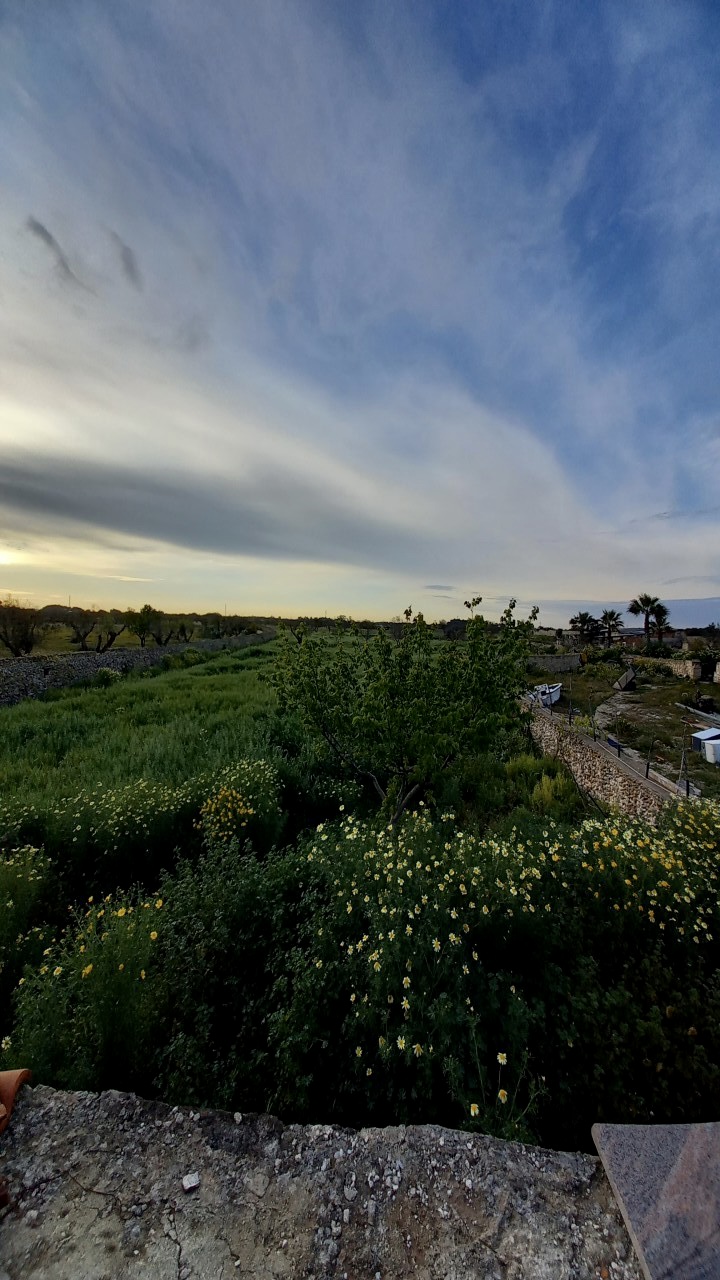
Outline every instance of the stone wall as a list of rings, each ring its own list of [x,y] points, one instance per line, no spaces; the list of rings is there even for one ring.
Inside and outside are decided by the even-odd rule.
[[[0,659],[0,706],[13,705],[27,698],[39,697],[52,688],[59,688],[92,679],[102,668],[124,673],[159,665],[165,655],[182,652],[187,649],[212,651],[258,644],[273,638],[274,632],[255,635],[243,635],[220,640],[204,640],[187,643],[143,648],[112,648],[104,653],[86,652],[46,655],[30,655],[20,658],[9,657]]]
[[[611,748],[572,728],[559,715],[540,708],[534,708],[529,729],[536,744],[544,754],[561,759],[571,772],[579,787],[603,807],[617,810],[631,817],[639,817],[655,825],[663,808],[675,798],[675,793],[639,774],[614,753]]]
[[[693,659],[678,659],[644,657],[633,660],[633,664],[639,669],[648,666],[659,666],[671,671],[675,676],[681,679],[687,679],[697,682],[701,677],[701,663]]]
[[[573,672],[580,667],[580,654],[544,655],[537,654],[530,659],[528,664],[532,670],[551,673]]]

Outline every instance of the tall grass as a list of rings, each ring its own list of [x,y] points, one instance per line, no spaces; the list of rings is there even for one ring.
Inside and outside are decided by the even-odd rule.
[[[218,769],[239,758],[257,755],[263,734],[262,724],[274,703],[273,691],[258,677],[272,656],[265,649],[222,655],[201,666],[154,675],[134,674],[107,688],[69,688],[41,701],[28,701],[0,711],[0,796],[18,806],[53,807],[66,797],[100,786],[117,788],[141,779],[177,786],[198,773]]]

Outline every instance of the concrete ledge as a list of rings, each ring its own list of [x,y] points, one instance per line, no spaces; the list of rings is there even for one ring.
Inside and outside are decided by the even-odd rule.
[[[521,1280],[641,1280],[641,1272],[600,1162],[593,1156],[559,1153],[431,1126],[350,1131],[328,1126],[285,1126],[273,1117],[175,1109],[115,1092],[101,1094],[61,1093],[42,1087],[23,1092],[2,1143],[0,1166],[8,1181],[10,1201],[0,1224],[0,1265],[13,1280],[69,1280],[145,1276],[158,1280],[230,1280],[237,1277],[351,1277],[355,1280],[412,1276],[425,1280]]]

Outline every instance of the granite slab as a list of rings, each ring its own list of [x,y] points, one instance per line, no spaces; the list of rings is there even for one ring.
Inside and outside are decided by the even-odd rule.
[[[720,1122],[685,1125],[627,1125],[595,1124],[592,1135],[647,1280],[717,1280],[720,1276]]]

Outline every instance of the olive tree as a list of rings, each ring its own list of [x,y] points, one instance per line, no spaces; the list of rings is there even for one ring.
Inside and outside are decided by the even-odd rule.
[[[515,601],[511,602],[498,625],[488,624],[482,616],[469,618],[464,642],[438,647],[421,614],[413,617],[409,610],[396,639],[383,628],[370,640],[363,639],[358,631],[330,642],[300,631],[300,638],[284,633],[273,679],[281,710],[293,710],[351,776],[371,786],[386,816],[396,823],[410,802],[437,783],[445,771],[464,758],[490,748],[506,728],[519,720],[518,698],[525,686],[525,670],[536,609],[525,622],[514,619]]]
[[[47,629],[40,613],[35,609],[23,606],[11,595],[4,600],[0,600],[0,642],[13,656],[18,657],[29,654],[42,637]]]

